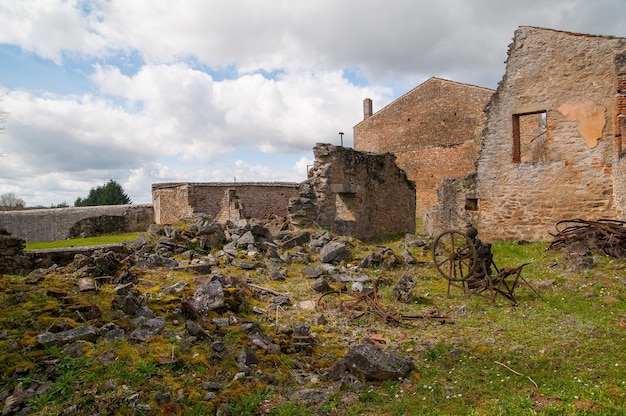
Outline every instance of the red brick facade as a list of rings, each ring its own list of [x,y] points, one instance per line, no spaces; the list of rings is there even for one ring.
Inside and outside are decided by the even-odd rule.
[[[396,154],[398,165],[406,171],[408,178],[416,183],[416,216],[421,217],[437,202],[437,189],[444,178],[463,176],[474,171],[479,139],[486,119],[484,108],[495,91],[489,89],[437,78],[431,78],[425,82],[361,122],[354,127],[354,146],[356,150],[381,153],[390,152]]]

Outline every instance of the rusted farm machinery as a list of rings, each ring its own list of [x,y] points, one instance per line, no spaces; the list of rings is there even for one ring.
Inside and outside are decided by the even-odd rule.
[[[435,268],[448,282],[447,293],[449,297],[451,287],[458,287],[468,294],[476,294],[494,300],[499,294],[513,304],[517,304],[514,294],[515,289],[523,282],[539,297],[539,293],[521,276],[522,270],[529,262],[515,268],[499,269],[493,259],[493,255],[491,251],[491,244],[484,244],[477,238],[477,229],[469,224],[464,232],[459,230],[449,230],[442,233],[434,240],[432,251]]]

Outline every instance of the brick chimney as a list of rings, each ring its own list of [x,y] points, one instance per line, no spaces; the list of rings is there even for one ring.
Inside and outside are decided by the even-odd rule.
[[[373,104],[371,99],[366,97],[363,101],[363,105],[364,119],[366,119],[371,116],[372,116],[373,112]]]

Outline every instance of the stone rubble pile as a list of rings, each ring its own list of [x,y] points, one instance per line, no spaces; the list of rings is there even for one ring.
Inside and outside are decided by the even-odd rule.
[[[260,315],[294,306],[288,295],[257,286],[249,279],[250,271],[259,271],[278,281],[294,278],[290,264],[300,264],[298,278],[311,280],[311,297],[333,290],[332,286],[340,285],[354,291],[362,291],[372,283],[364,268],[388,268],[399,264],[416,262],[412,256],[396,255],[388,248],[382,248],[363,259],[359,265],[346,266],[351,254],[351,239],[344,237],[333,237],[327,230],[311,231],[290,230],[282,223],[268,221],[248,220],[220,225],[203,216],[197,216],[185,227],[153,226],[137,240],[128,244],[125,251],[96,250],[91,256],[76,255],[73,262],[64,267],[55,266],[31,272],[27,278],[33,285],[45,280],[48,274],[71,276],[76,279],[79,292],[93,292],[103,285],[114,285],[111,303],[117,323],[102,321],[102,313],[96,304],[75,308],[76,322],[84,322],[82,326],[70,327],[61,321],[38,335],[37,340],[43,346],[57,346],[68,351],[80,351],[83,342],[111,342],[117,339],[125,339],[132,343],[143,343],[157,336],[176,337],[186,346],[208,341],[214,354],[211,360],[219,361],[227,353],[224,338],[229,328],[245,331],[253,348],[243,347],[235,354],[239,372],[234,378],[254,376],[270,384],[277,382],[273,374],[260,374],[254,370],[260,358],[258,354],[306,353],[316,346],[316,337],[307,323],[299,322],[293,327],[276,327],[273,334],[268,333],[260,324],[241,318],[241,312],[250,310],[249,299],[253,296],[266,302],[267,308],[254,308],[253,313]],[[413,367],[410,362],[371,344],[360,347],[352,346],[345,358],[328,369],[329,379],[359,387],[361,380],[390,380],[406,377]],[[155,268],[194,273],[193,292],[171,308],[170,316],[160,316],[149,308],[140,287],[151,284],[142,277]],[[189,283],[181,281],[150,295],[157,297],[189,290]],[[69,306],[75,301],[76,294],[49,290],[50,294]],[[325,392],[296,392],[304,400],[324,400]],[[7,399],[16,410],[26,401],[17,400],[13,392]],[[170,329],[170,322],[177,324],[184,322],[185,335]],[[406,301],[413,286],[408,287],[405,283],[398,297]],[[225,267],[241,271],[234,277],[226,277]],[[319,316],[314,323],[324,323],[324,316]],[[213,390],[207,393],[207,399],[216,394]]]

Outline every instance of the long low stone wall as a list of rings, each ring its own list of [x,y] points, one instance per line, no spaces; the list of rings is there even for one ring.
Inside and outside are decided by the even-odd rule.
[[[139,205],[121,205],[42,209],[0,212],[0,228],[4,229],[13,236],[23,239],[27,242],[52,241],[94,234],[101,230],[108,233],[113,232],[124,232],[145,231],[150,224],[154,223],[154,211],[151,204],[143,204]]]

